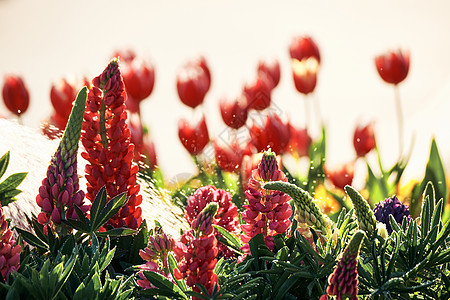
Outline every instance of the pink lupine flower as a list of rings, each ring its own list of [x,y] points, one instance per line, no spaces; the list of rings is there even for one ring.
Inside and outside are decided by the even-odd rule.
[[[228,231],[232,233],[236,232],[239,224],[238,217],[238,209],[232,202],[232,197],[230,193],[210,185],[197,189],[192,196],[187,197],[187,203],[185,217],[188,222],[192,226],[199,213],[208,205],[208,203],[214,202],[218,203],[218,210],[213,220],[213,224],[223,227]],[[219,251],[219,255],[226,257],[233,257],[235,253],[225,245],[219,242],[218,245]],[[215,237],[220,236],[220,234],[215,231]]]
[[[83,88],[78,95],[61,141],[57,150],[53,157],[47,171],[47,177],[42,181],[42,185],[39,189],[39,193],[36,198],[36,202],[42,211],[38,214],[38,222],[41,224],[51,224],[55,225],[57,232],[62,233],[66,228],[62,221],[66,219],[78,219],[74,206],[78,206],[85,214],[89,209],[89,205],[84,205],[84,192],[79,189],[79,184],[77,172],[77,157],[78,145],[81,133],[82,124],[85,107],[87,89]]]
[[[149,242],[146,248],[140,251],[139,256],[140,254],[141,258],[147,261],[155,261],[162,262],[163,267],[165,272],[168,273],[168,253],[172,251],[175,245],[175,241],[171,236],[164,233],[160,233],[149,237]]]
[[[3,208],[0,205],[0,271],[3,278],[6,281],[10,272],[19,268],[20,262],[21,245],[16,245],[16,241],[13,237],[12,232],[9,228],[4,214]]]
[[[174,251],[178,258],[178,265],[179,269],[175,269],[174,276],[179,280],[184,278],[188,286],[193,287],[194,291],[199,292],[198,284],[203,285],[211,296],[215,285],[218,285],[218,278],[214,271],[217,261],[217,256],[219,251],[217,247],[217,239],[215,238],[214,231],[212,226],[214,218],[218,208],[218,203],[212,202],[208,204],[192,222],[192,230],[188,231],[182,236],[181,241],[176,243]],[[199,299],[194,296],[193,299]]]
[[[258,168],[252,171],[252,176],[249,181],[248,188],[245,193],[249,205],[242,206],[247,210],[242,214],[242,219],[247,223],[240,226],[243,232],[241,239],[245,244],[242,250],[249,254],[248,243],[250,239],[258,234],[263,233],[266,246],[270,249],[274,248],[273,237],[277,234],[285,233],[289,227],[291,223],[289,219],[292,213],[291,205],[287,202],[291,199],[288,195],[278,191],[269,191],[261,188],[264,183],[270,181],[288,181],[285,175],[279,168],[275,153],[269,150],[264,153]]]
[[[327,294],[337,296],[337,299],[346,299],[357,300],[358,288],[358,277],[357,266],[358,262],[360,245],[364,237],[363,231],[357,231],[352,238],[349,244],[343,253],[338,263],[333,272],[329,277],[328,281]]]
[[[87,191],[86,198],[92,202],[101,188],[106,187],[108,200],[126,191],[129,200],[126,205],[114,216],[106,223],[116,228],[126,226],[134,229],[138,228],[142,220],[140,204],[142,203],[142,195],[139,194],[140,186],[137,182],[138,166],[132,163],[135,145],[130,142],[131,136],[130,130],[126,124],[127,114],[125,110],[126,93],[119,66],[119,61],[113,58],[102,74],[92,80],[93,86],[89,92],[83,126],[82,143],[86,150],[81,154],[88,162],[85,169],[87,182]]]

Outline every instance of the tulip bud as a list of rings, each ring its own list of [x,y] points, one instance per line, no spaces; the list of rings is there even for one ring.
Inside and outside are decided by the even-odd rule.
[[[55,126],[56,125],[62,125],[58,123],[64,123],[63,126],[59,126],[57,127],[63,130],[65,126],[71,112],[74,100],[76,99],[77,92],[74,86],[68,83],[66,79],[62,79],[61,81],[56,84],[52,84],[50,95],[51,102],[56,114],[55,119],[62,118],[61,122],[56,122]]]
[[[230,127],[234,129],[238,129],[242,127],[246,123],[248,114],[245,101],[246,101],[245,97],[241,96],[234,101],[221,100],[219,104],[222,118],[225,124]]]
[[[350,163],[338,165],[333,169],[329,169],[329,167],[325,165],[324,169],[326,176],[333,184],[336,188],[343,190],[346,185],[351,185],[353,181],[354,175],[354,167],[353,162],[350,162]]]
[[[307,128],[299,129],[296,128],[289,123],[288,124],[288,125],[290,133],[290,139],[289,143],[287,147],[287,150],[300,157],[309,156],[309,149],[312,142],[312,138],[309,136]]]
[[[258,65],[258,73],[263,72],[261,73],[265,73],[268,76],[272,83],[272,89],[276,87],[278,84],[280,80],[280,66],[278,60],[273,60],[271,61],[260,61]]]
[[[246,98],[247,102],[247,110],[254,109],[259,111],[265,109],[270,106],[271,100],[272,81],[267,74],[260,72],[257,77],[255,81],[246,84],[243,90],[243,94]]]
[[[150,96],[153,90],[155,78],[155,74],[154,67],[151,63],[144,61],[136,62],[138,61],[134,60],[125,66],[123,74],[123,78],[125,85],[126,91],[130,97],[128,100],[135,101],[137,105],[144,99]]]
[[[396,51],[390,51],[384,54],[380,55],[375,58],[375,62],[378,72],[380,76],[385,82],[396,85],[403,81],[407,76],[409,71],[410,61],[410,53],[407,51],[405,52],[400,49]]]
[[[288,125],[282,122],[280,118],[276,115],[270,115],[265,118],[265,123],[260,127],[255,124],[251,127],[250,132],[251,142],[258,152],[260,152],[269,148],[275,153],[280,155],[284,153],[286,149],[290,139],[290,133]]]
[[[313,92],[316,86],[317,80],[317,74],[319,66],[318,62],[315,58],[311,57],[310,58],[306,58],[302,60],[292,59],[292,70],[294,82],[296,89],[301,93],[306,95]]]
[[[241,149],[237,140],[235,140],[228,146],[220,146],[216,139],[216,141],[214,141],[215,155],[216,162],[220,169],[224,171],[231,172],[238,172],[240,168],[242,161],[244,153],[243,149]]]
[[[209,141],[209,137],[208,130],[206,124],[205,118],[203,116],[200,121],[195,127],[191,126],[186,119],[180,120],[178,127],[178,132],[180,140],[183,145],[188,152],[192,155],[196,155],[200,153],[205,147]]]
[[[204,70],[199,66],[190,65],[186,65],[185,67],[178,71],[177,78],[177,89],[180,100],[186,105],[192,108],[194,108],[203,103],[204,98],[208,90],[209,86],[209,82],[208,77]]]
[[[353,144],[358,157],[363,157],[369,152],[373,149],[374,149],[376,145],[373,127],[374,123],[371,123],[363,127],[358,126],[355,130],[353,140]]]
[[[26,111],[29,105],[29,94],[27,89],[21,77],[13,75],[7,75],[4,79],[4,83],[2,91],[2,94],[5,105],[11,112],[19,116]]]
[[[298,36],[293,38],[289,47],[290,57],[293,59],[301,60],[305,58],[314,57],[320,64],[320,55],[318,47],[312,38],[308,36]]]

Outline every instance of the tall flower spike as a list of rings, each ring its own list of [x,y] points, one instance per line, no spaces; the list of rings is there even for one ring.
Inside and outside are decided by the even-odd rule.
[[[343,253],[337,265],[328,280],[327,294],[337,296],[337,299],[345,299],[349,298],[352,300],[357,300],[358,288],[358,279],[357,266],[358,262],[360,246],[365,234],[361,231],[356,231],[347,247]]]
[[[5,282],[8,278],[8,274],[13,270],[18,270],[20,263],[20,258],[21,246],[16,244],[11,231],[8,226],[2,207],[0,205],[0,272]]]
[[[352,202],[357,218],[358,224],[360,229],[364,231],[369,235],[372,235],[376,230],[376,219],[368,203],[361,195],[361,194],[352,187],[348,185],[344,187],[347,194],[348,194]]]
[[[86,197],[92,202],[101,188],[105,186],[107,191],[108,201],[119,194],[127,191],[128,202],[118,213],[109,220],[107,224],[117,227],[127,226],[134,229],[138,228],[142,220],[141,215],[142,211],[139,206],[142,201],[142,197],[139,193],[140,187],[136,182],[137,178],[138,166],[132,164],[135,146],[131,142],[131,133],[126,124],[127,114],[125,110],[126,94],[117,59],[112,59],[102,74],[92,80],[93,86],[89,92],[84,118],[82,140],[85,150],[82,155],[88,162],[85,169],[87,184],[87,192]]]
[[[277,190],[287,194],[293,198],[296,208],[296,216],[297,220],[301,223],[305,223],[314,228],[321,231],[323,235],[328,236],[331,232],[331,220],[327,216],[322,213],[312,197],[305,191],[296,185],[285,182],[278,181],[276,182],[270,182],[265,184],[263,188],[267,190]]]
[[[79,185],[77,171],[77,156],[78,146],[81,134],[82,125],[87,95],[87,89],[85,86],[78,94],[67,124],[64,134],[57,150],[52,159],[47,171],[47,177],[42,181],[42,185],[39,189],[39,193],[36,198],[36,202],[40,206],[42,210],[38,217],[38,222],[42,224],[53,224],[58,233],[64,234],[67,229],[61,221],[65,219],[77,219],[77,215],[74,209],[75,205],[79,207],[85,214],[90,207],[83,204],[85,193],[79,189]]]
[[[241,228],[243,232],[241,239],[245,244],[242,248],[246,253],[250,253],[248,242],[256,235],[262,233],[265,241],[265,245],[270,249],[275,248],[274,239],[274,235],[285,233],[291,224],[290,218],[292,214],[292,210],[289,203],[290,197],[285,193],[278,191],[268,191],[261,188],[264,183],[272,181],[288,181],[285,175],[279,168],[275,153],[269,150],[264,152],[258,167],[252,170],[252,175],[248,183],[248,187],[245,194],[249,204],[242,206],[247,210],[242,213],[242,219],[247,224],[242,224]]]
[[[218,252],[217,243],[212,226],[214,217],[218,208],[218,204],[212,201],[203,209],[195,220],[191,224],[192,229],[183,235],[180,242],[176,243],[174,251],[178,258],[178,269],[174,269],[174,276],[179,280],[186,277],[186,285],[193,287],[193,291],[200,292],[199,288],[197,284],[203,285],[211,296],[215,285],[218,285],[218,276],[214,273],[214,269],[217,263],[217,258]],[[194,300],[201,298],[193,297]]]

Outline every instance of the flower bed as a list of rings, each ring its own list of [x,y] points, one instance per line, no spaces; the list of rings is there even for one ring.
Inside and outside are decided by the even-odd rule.
[[[404,154],[401,103],[397,96],[400,159],[390,169],[384,169],[376,144],[373,124],[356,128],[354,135],[355,160],[332,170],[326,164],[326,128],[320,123],[321,135],[313,141],[306,128],[296,128],[271,111],[271,92],[281,80],[279,62],[259,64],[257,78],[243,87],[242,95],[235,101],[221,101],[221,114],[230,131],[226,146],[215,138],[213,161],[205,160],[205,148],[211,141],[204,116],[197,125],[182,119],[179,124],[179,139],[197,165],[198,173],[176,185],[169,186],[158,167],[153,145],[141,123],[139,103],[152,93],[155,73],[149,63],[138,64],[133,53],[120,53],[124,63],[123,74],[117,58],[112,59],[103,72],[79,91],[73,105],[74,89],[64,81],[60,91],[55,86],[51,93],[54,112],[42,130],[51,138],[61,137],[35,199],[41,212],[27,220],[33,231],[9,227],[3,208],[14,201],[26,173],[12,174],[0,184],[0,295],[6,299],[77,299],[86,298],[117,299],[141,298],[170,299],[440,299],[449,299],[450,228],[446,178],[436,142],[432,141],[424,178],[406,190],[401,181],[409,156]],[[148,181],[155,191],[169,189],[173,202],[184,210],[189,230],[180,230],[180,239],[175,240],[157,220],[146,220],[141,217],[146,196],[138,183]],[[315,89],[320,62],[320,51],[310,37],[293,39],[290,49],[293,79],[298,92],[309,96]],[[194,109],[201,106],[211,84],[211,75],[205,58],[198,58],[182,67],[177,77],[177,90],[182,103]],[[383,80],[397,87],[407,77],[409,68],[409,54],[399,51],[375,58],[376,66]],[[8,108],[19,116],[26,111],[30,99],[21,78],[8,77],[2,94]],[[367,177],[360,191],[353,187],[354,164],[358,160],[367,166]],[[309,161],[306,172],[291,172],[292,166],[284,162],[285,157]],[[81,155],[87,162],[83,175],[78,173],[77,164],[80,141],[82,146]],[[5,174],[9,161],[9,152],[0,159],[0,177]],[[370,153],[377,154],[377,168],[366,158]],[[243,142],[239,139],[241,130],[246,130],[249,138]],[[85,192],[79,186],[80,175],[87,181]]]

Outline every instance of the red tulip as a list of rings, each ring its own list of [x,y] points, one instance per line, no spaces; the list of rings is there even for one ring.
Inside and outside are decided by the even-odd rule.
[[[301,157],[305,156],[309,156],[309,149],[312,142],[312,140],[308,133],[307,129],[305,128],[298,129],[293,126],[289,123],[288,124],[290,132],[290,140],[288,145],[287,150],[292,152]]]
[[[353,140],[353,144],[358,157],[363,157],[369,152],[373,149],[374,149],[376,145],[373,126],[375,126],[373,122],[363,127],[358,126],[355,130]]]
[[[4,79],[4,83],[2,93],[3,99],[6,106],[11,112],[19,116],[26,111],[29,105],[29,94],[27,89],[21,77],[13,75],[7,75]]]
[[[64,129],[70,115],[72,109],[73,103],[76,97],[77,93],[77,88],[69,83],[68,83],[66,79],[62,79],[56,84],[52,84],[50,95],[51,102],[57,116],[55,116],[56,119],[60,118],[61,120],[56,123],[57,127],[61,129]]]
[[[325,166],[324,170],[326,174],[326,177],[331,180],[331,181],[335,187],[340,189],[343,190],[346,185],[351,185],[353,180],[354,174],[354,166],[352,162],[349,163],[336,166],[334,169],[329,169]]]
[[[292,65],[293,77],[296,89],[301,93],[306,94],[313,92],[316,86],[317,78],[318,66],[319,68],[318,61],[314,58],[308,58],[300,61],[296,59],[292,59]]]
[[[288,125],[282,122],[280,118],[276,115],[271,115],[266,118],[263,127],[258,127],[255,123],[250,130],[251,142],[255,147],[258,152],[271,148],[276,154],[280,154],[284,153],[289,142],[290,138],[290,133]]]
[[[293,59],[302,60],[306,58],[313,57],[317,60],[320,65],[320,55],[318,47],[311,37],[307,36],[300,36],[293,38],[289,48],[290,53],[290,57]]]
[[[263,110],[270,106],[271,100],[272,81],[264,72],[260,72],[257,77],[255,81],[247,84],[244,87],[243,93],[247,100],[247,109]]]
[[[131,63],[125,65],[126,67],[124,68],[123,77],[124,82],[127,93],[130,97],[129,101],[134,101],[138,104],[144,99],[150,96],[153,90],[155,78],[155,73],[153,65],[150,62],[133,60]]]
[[[192,155],[196,155],[200,153],[205,147],[209,141],[209,137],[208,130],[206,124],[205,118],[203,116],[201,120],[194,128],[186,119],[181,119],[178,126],[179,130],[178,133],[181,142],[188,152]]]
[[[221,100],[219,104],[222,117],[223,120],[226,125],[234,129],[238,129],[242,127],[246,123],[248,114],[245,105],[247,104],[243,102],[247,101],[244,97],[240,97],[234,101]]]
[[[269,62],[267,62],[263,61],[259,62],[258,69],[258,73],[261,72],[265,73],[271,80],[273,84],[272,85],[272,89],[276,87],[278,84],[280,80],[280,66],[278,60],[273,60]]]
[[[208,81],[207,88],[207,92],[210,88],[211,82],[211,75],[210,70],[206,61],[204,57],[202,56],[197,57],[192,63],[194,65],[198,66],[203,69],[207,77]]]
[[[182,102],[189,107],[194,108],[203,103],[206,94],[209,88],[210,81],[207,74],[202,67],[196,65],[188,64],[179,71],[177,75],[177,88],[179,97]]]
[[[388,83],[394,84],[396,85],[401,82],[407,77],[409,69],[410,63],[410,55],[408,51],[404,52],[401,49],[396,51],[390,51],[382,55],[376,57],[375,61],[378,72],[382,79]]]
[[[240,146],[237,140],[232,141],[231,144],[221,146],[217,141],[214,141],[215,155],[216,162],[220,169],[230,172],[239,172],[244,154],[244,150]]]

